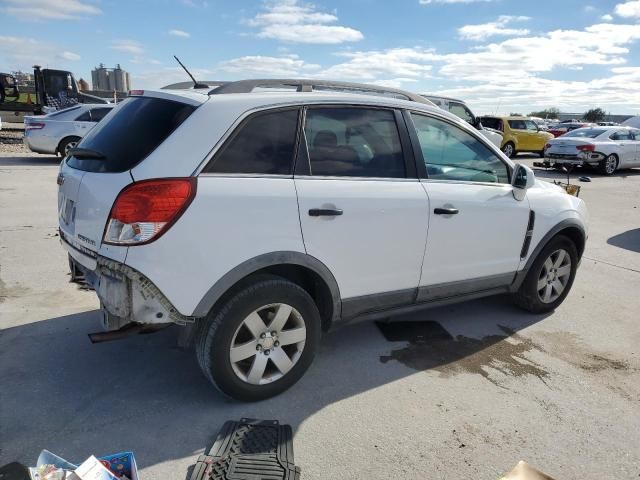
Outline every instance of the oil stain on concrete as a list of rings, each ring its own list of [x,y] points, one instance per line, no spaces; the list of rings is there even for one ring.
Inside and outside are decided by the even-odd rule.
[[[540,352],[554,356],[576,367],[589,372],[613,371],[620,372],[634,370],[628,362],[614,359],[590,351],[572,335],[565,332],[545,333],[540,337],[541,343],[523,336],[508,328],[498,325],[505,335],[489,335],[482,338],[473,338],[460,335],[454,337],[436,321],[408,322],[378,323],[378,327],[387,340],[393,342],[406,341],[407,345],[379,358],[384,363],[395,360],[413,369],[424,371],[429,370],[437,372],[446,377],[462,373],[471,373],[479,375],[498,386],[505,388],[493,372],[499,372],[509,377],[534,376],[546,384],[546,380],[550,375],[550,371],[540,364],[531,359],[530,352]]]
[[[541,349],[532,341],[518,335],[504,327],[500,327],[506,335],[490,335],[480,339],[467,337],[460,335],[454,338],[437,322],[399,322],[395,323],[378,323],[379,328],[388,341],[408,341],[407,346],[393,350],[389,354],[380,358],[383,363],[395,360],[415,370],[433,370],[445,376],[450,376],[465,372],[477,374],[498,386],[502,386],[490,372],[494,370],[512,377],[532,375],[543,381],[550,373],[542,367],[525,356],[527,352]]]

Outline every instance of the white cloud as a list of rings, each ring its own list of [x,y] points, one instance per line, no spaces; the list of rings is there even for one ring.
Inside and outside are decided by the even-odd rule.
[[[258,37],[274,39],[287,42],[318,44],[335,44],[358,41],[364,38],[363,34],[359,31],[350,27],[334,25],[338,20],[337,14],[317,11],[314,5],[300,3],[296,0],[275,0],[265,4],[264,12],[258,14],[247,23],[251,26],[259,28]]]
[[[228,73],[234,74],[240,77],[250,77],[259,76],[274,77],[303,76],[308,75],[320,69],[320,65],[306,63],[296,55],[289,55],[280,57],[260,56],[246,56],[233,59],[223,62],[219,64],[219,69]]]
[[[471,3],[490,2],[496,0],[419,0],[419,3],[424,5],[429,4],[466,4]]]
[[[60,57],[66,60],[73,61],[77,61],[81,59],[80,55],[77,54],[73,52],[67,51],[63,51],[60,55]]]
[[[466,25],[458,29],[458,33],[460,38],[468,40],[481,41],[493,36],[512,36],[525,35],[529,34],[529,30],[525,29],[507,28],[507,25],[514,22],[520,22],[530,20],[530,17],[522,16],[516,16],[502,15],[495,21],[482,24]]]
[[[6,6],[0,8],[0,12],[4,12],[22,20],[73,20],[82,18],[91,15],[99,15],[103,12],[96,6],[81,0],[2,0]]]
[[[66,50],[58,45],[25,37],[4,36],[0,35],[0,65],[6,65],[10,70],[19,69],[31,72],[33,64],[37,64],[45,67],[49,66],[54,67],[67,66],[68,62],[76,61],[80,59],[80,55],[70,51]]]
[[[347,58],[346,62],[336,64],[321,72],[321,77],[363,81],[375,81],[386,78],[405,78],[420,79],[429,78],[432,67],[429,63],[440,57],[431,50],[419,48],[395,48],[379,51],[342,52],[337,56]]]
[[[176,29],[172,29],[167,32],[170,35],[185,38],[189,38],[192,36],[187,32],[182,30]]]
[[[135,55],[139,55],[143,54],[145,50],[143,46],[138,42],[133,40],[125,39],[119,39],[112,42],[111,48],[118,51]]]
[[[613,16],[609,14],[605,14],[601,16],[601,20],[608,22],[612,21],[613,20]]]
[[[616,15],[627,18],[632,17],[636,18],[640,17],[640,0],[631,0],[633,1],[628,1],[616,5],[614,11]]]

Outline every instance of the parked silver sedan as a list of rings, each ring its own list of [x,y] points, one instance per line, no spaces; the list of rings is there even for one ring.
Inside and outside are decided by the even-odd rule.
[[[59,154],[64,157],[68,154],[69,149],[74,148],[85,135],[117,105],[113,104],[82,104],[41,116],[26,116],[24,120],[25,128],[24,143],[32,152],[46,154]]]

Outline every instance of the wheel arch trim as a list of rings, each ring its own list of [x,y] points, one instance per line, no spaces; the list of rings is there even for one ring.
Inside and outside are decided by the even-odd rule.
[[[517,272],[511,287],[511,291],[517,291],[527,275],[532,265],[542,250],[548,243],[551,239],[563,231],[571,228],[576,229],[580,232],[582,239],[582,245],[575,245],[581,257],[584,250],[584,245],[586,242],[586,233],[583,225],[576,218],[569,218],[559,222],[544,235],[537,244],[529,256],[525,264],[524,268]]]
[[[282,265],[290,265],[304,267],[312,271],[320,277],[328,287],[332,297],[333,309],[331,317],[333,323],[339,320],[341,315],[341,298],[338,284],[330,270],[320,261],[314,257],[304,253],[292,251],[278,251],[260,255],[245,261],[225,274],[207,291],[194,310],[193,316],[204,317],[225,293],[244,278],[265,268]]]

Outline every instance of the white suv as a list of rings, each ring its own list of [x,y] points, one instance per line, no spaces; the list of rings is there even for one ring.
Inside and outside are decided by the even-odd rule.
[[[384,318],[426,307],[508,292],[530,312],[547,312],[561,304],[571,288],[587,237],[585,204],[553,184],[536,181],[531,169],[513,162],[468,124],[450,113],[424,103],[377,96],[327,92],[229,93],[222,91],[137,91],[94,128],[62,163],[58,180],[60,236],[76,272],[82,272],[102,302],[106,327],[122,334],[172,324],[191,325],[199,363],[208,379],[228,396],[244,400],[264,399],[284,391],[301,377],[315,356],[322,332],[357,318]]]

